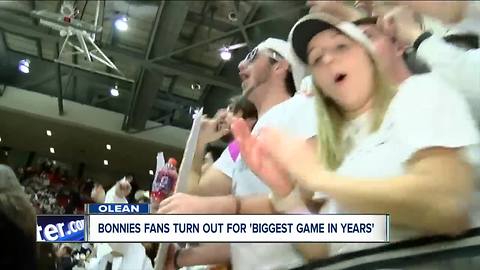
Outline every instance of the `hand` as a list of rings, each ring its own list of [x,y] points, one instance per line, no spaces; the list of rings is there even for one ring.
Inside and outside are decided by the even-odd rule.
[[[186,194],[184,193],[176,193],[162,201],[159,206],[157,213],[164,214],[207,214],[211,212],[212,207],[211,202],[208,197],[204,197]]]
[[[119,190],[121,194],[125,197],[127,197],[131,191],[132,188],[130,183],[124,178],[119,181],[118,184]]]
[[[225,119],[227,116],[227,112],[218,111],[216,117],[212,118],[208,118],[204,116],[202,117],[199,138],[199,142],[206,144],[217,140],[224,136],[230,132],[228,125],[225,123]]]
[[[374,16],[382,18],[397,6],[392,2],[388,1],[390,2],[375,2],[372,4],[372,8],[371,13],[372,11],[372,17]]]
[[[226,110],[222,116],[220,123],[220,127],[223,129],[228,129],[230,132],[230,127],[235,117],[232,112],[227,111]]]
[[[352,7],[348,6],[340,1],[307,1],[307,6],[310,6],[309,14],[321,12],[322,13],[326,13],[339,19],[343,21],[353,21],[364,17],[362,12]]]
[[[216,113],[213,119],[217,120],[219,130],[230,130],[230,126],[232,121],[233,121],[233,113],[231,112],[227,109],[219,109]]]
[[[261,132],[259,138],[260,143],[263,147],[281,167],[286,169],[291,176],[293,178],[303,187],[312,191],[316,191],[318,188],[318,181],[324,178],[323,176],[326,171],[321,164],[316,152],[316,139],[314,138],[307,140],[292,137],[281,133],[275,129],[265,128]]]
[[[355,1],[354,6],[354,8],[361,10],[367,14],[367,16],[371,16],[373,12],[374,1]]]
[[[232,131],[235,137],[239,142],[242,158],[253,172],[267,185],[269,186],[272,191],[282,197],[288,195],[293,188],[294,184],[290,182],[288,172],[279,164],[265,151],[257,138],[251,135],[248,125],[244,119],[235,119],[232,125]]]
[[[468,9],[470,1],[390,1],[395,4],[405,6],[418,13],[434,18],[439,19],[442,23],[447,24],[453,24],[457,23],[463,19],[465,13]]]
[[[402,6],[399,6],[394,8],[383,17],[379,18],[378,23],[383,32],[396,38],[401,44],[411,46],[415,41],[423,32],[419,20],[414,12],[407,8]]]
[[[97,203],[103,203],[105,200],[105,191],[102,185],[100,184],[96,184],[92,190],[91,194],[91,198]]]

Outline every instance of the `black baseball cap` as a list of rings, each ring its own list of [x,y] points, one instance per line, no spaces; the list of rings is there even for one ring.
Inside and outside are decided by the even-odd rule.
[[[373,46],[371,42],[359,28],[354,23],[345,21],[341,21],[330,15],[322,13],[312,13],[301,18],[293,27],[289,35],[289,40],[296,55],[300,59],[305,63],[308,64],[308,59],[307,50],[308,44],[315,35],[326,30],[334,29],[340,32],[358,42],[364,46],[372,53],[373,51]]]

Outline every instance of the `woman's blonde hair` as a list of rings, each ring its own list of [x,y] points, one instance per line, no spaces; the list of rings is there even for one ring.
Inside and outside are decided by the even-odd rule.
[[[342,143],[343,131],[346,121],[341,110],[333,100],[325,96],[320,88],[312,81],[316,90],[318,132],[318,150],[321,162],[329,169],[334,170],[340,166],[348,150],[346,145]],[[370,133],[378,130],[382,123],[387,109],[395,93],[395,90],[380,71],[373,57],[369,54],[373,67],[374,72],[373,76],[374,82],[374,97],[372,113],[372,123]]]

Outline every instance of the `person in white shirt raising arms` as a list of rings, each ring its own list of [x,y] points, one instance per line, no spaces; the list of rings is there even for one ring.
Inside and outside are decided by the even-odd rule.
[[[437,74],[444,80],[459,90],[467,99],[479,126],[480,124],[480,49],[474,48],[464,49],[449,43],[443,38],[430,32],[422,30],[421,26],[415,18],[414,12],[406,7],[397,7],[379,20],[378,25],[385,34],[395,38],[398,42],[415,49],[417,57],[429,65],[433,73]],[[477,25],[480,30],[480,20]],[[480,18],[480,9],[477,15]]]
[[[248,133],[257,134],[262,127],[275,127],[291,135],[300,137],[304,140],[312,140],[316,133],[315,107],[314,99],[299,93],[295,94],[296,89],[300,88],[301,81],[304,76],[304,66],[292,53],[290,45],[286,41],[270,38],[253,49],[239,65],[239,74],[242,80],[243,95],[255,104],[258,114],[258,121],[251,132],[249,127]],[[231,178],[227,178],[231,189],[230,195],[210,197],[203,197],[184,194],[176,194],[161,203],[160,213],[222,213],[233,214],[245,211],[260,213],[271,211],[267,195],[271,191],[249,168],[240,156],[235,162],[235,167]],[[251,243],[239,244],[234,243],[221,245],[208,244],[194,248],[178,251],[177,260],[177,266],[181,266],[224,262],[231,258],[233,269],[273,269],[295,267],[303,264],[303,259],[291,244],[257,244]]]
[[[146,254],[145,247],[140,243],[95,243],[96,258],[92,258],[86,269],[89,270],[103,270],[108,268],[107,265],[109,261],[113,263],[113,261],[120,264],[120,269],[130,269],[149,270],[153,269],[152,263]],[[113,185],[106,193],[101,185],[96,184],[90,196],[98,203],[123,203],[128,204],[127,196],[130,194],[132,188],[130,183],[132,182],[134,178],[132,174],[128,174]]]
[[[231,119],[234,117],[241,117],[247,120],[247,121],[252,128],[255,123],[257,118],[257,112],[254,105],[244,97],[240,96],[232,98],[227,109],[222,109],[218,111],[214,118],[203,117],[200,132],[194,157],[188,180],[188,189],[187,193],[196,195],[207,196],[212,196],[227,195],[231,193],[231,181],[232,173],[236,158],[230,150],[231,146],[230,144],[208,170],[203,171],[203,161],[202,159],[205,155],[205,150],[208,144],[228,136],[227,140],[233,140],[233,136],[231,136],[230,129]]]

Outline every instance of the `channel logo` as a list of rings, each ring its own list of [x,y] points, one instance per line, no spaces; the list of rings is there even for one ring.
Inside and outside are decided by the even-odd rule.
[[[37,242],[83,242],[85,239],[85,217],[78,215],[58,215],[54,216],[48,215],[41,215],[37,216],[36,239]]]

